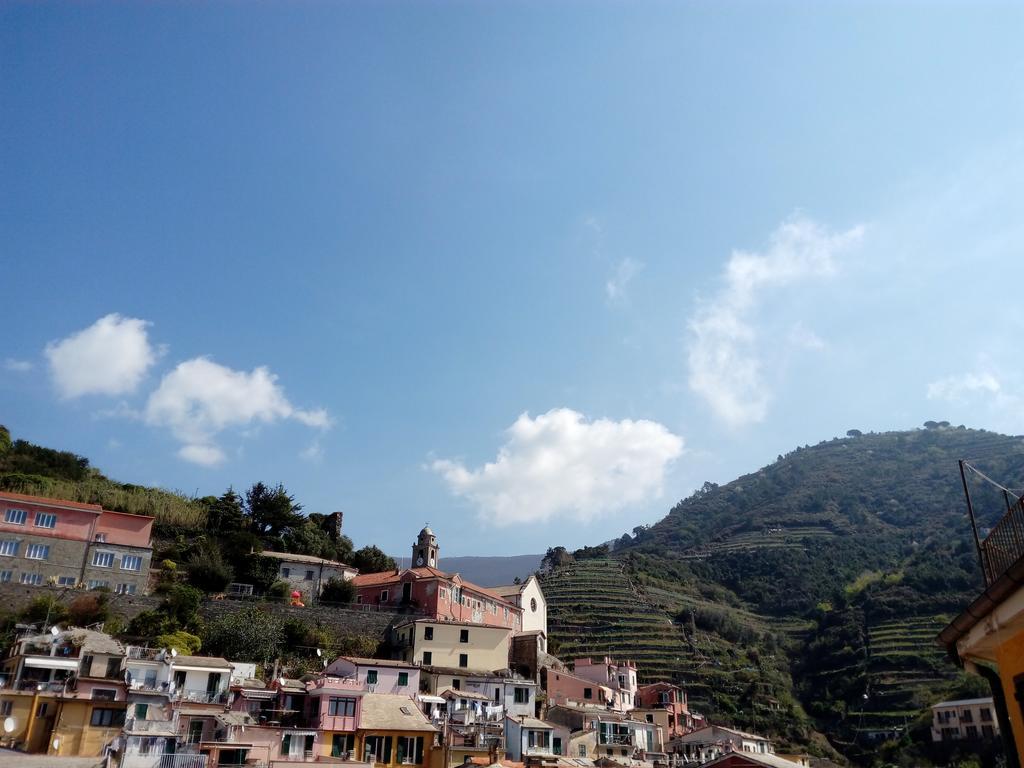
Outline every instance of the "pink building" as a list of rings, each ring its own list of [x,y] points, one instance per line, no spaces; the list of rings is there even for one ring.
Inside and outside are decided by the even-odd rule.
[[[146,591],[151,555],[152,517],[109,511],[98,505],[0,491],[0,582],[40,586],[46,584],[73,586],[83,583],[90,588],[106,587],[116,592],[129,594]]]
[[[414,696],[420,691],[420,666],[396,660],[386,660],[344,656],[338,658],[326,668],[325,673],[352,683],[358,689],[381,693]]]
[[[508,628],[518,631],[522,625],[522,609],[494,592],[462,579],[458,574],[449,574],[432,567],[426,566],[410,569],[359,575],[353,580],[357,590],[357,603],[390,608],[410,608],[421,615],[433,618]]]
[[[690,732],[695,729],[694,720],[689,711],[686,693],[681,687],[667,682],[659,682],[638,687],[636,702],[639,708],[665,713],[666,720],[665,739],[672,739]]]
[[[549,705],[579,704],[606,707],[610,704],[614,706],[615,698],[615,692],[609,687],[571,673],[549,668],[544,670],[543,680]]]
[[[608,656],[598,660],[587,658],[576,660],[573,664],[573,672],[579,677],[609,687],[613,692],[612,706],[619,711],[626,712],[634,707],[638,688],[636,665],[630,661],[616,662]]]

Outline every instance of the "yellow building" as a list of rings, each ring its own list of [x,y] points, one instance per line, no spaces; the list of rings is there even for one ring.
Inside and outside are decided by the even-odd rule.
[[[999,727],[1004,741],[1008,768],[1020,768],[1024,760],[1024,500],[1018,500],[978,545],[986,584],[984,592],[940,634],[940,640],[956,655],[967,670],[983,676],[990,684]]]
[[[0,666],[7,684],[0,694],[0,719],[5,725],[4,733],[0,734],[3,744],[31,753],[44,753],[63,756],[97,757],[119,736],[125,720],[126,694],[123,669],[124,649],[116,640],[103,633],[77,628],[19,637]]]
[[[509,668],[509,654],[512,632],[510,628],[460,622],[419,619],[397,625],[394,630],[396,639],[403,652],[403,661],[420,665],[480,671],[502,670]]]
[[[363,697],[361,703],[353,759],[375,763],[379,766],[429,766],[439,734],[439,729],[434,726],[420,710],[414,700],[407,696],[384,694],[370,694]]]

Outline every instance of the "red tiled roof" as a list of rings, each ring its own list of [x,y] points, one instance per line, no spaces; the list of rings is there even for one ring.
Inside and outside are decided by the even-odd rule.
[[[4,491],[0,491],[0,498],[43,505],[56,506],[79,509],[86,511],[99,512],[104,511],[101,505],[85,503],[68,500],[50,498],[23,494]]]
[[[399,583],[403,575],[408,572],[412,573],[418,578],[436,578],[448,580],[453,580],[459,574],[450,574],[435,568],[426,566],[403,570],[399,572],[393,571],[357,575],[353,581],[356,588],[381,586]],[[500,594],[465,580],[459,577],[459,581],[463,587],[490,597],[517,610],[521,610]]]

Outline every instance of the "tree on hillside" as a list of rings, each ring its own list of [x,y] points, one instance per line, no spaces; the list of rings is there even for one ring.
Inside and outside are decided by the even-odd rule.
[[[281,484],[271,488],[258,481],[246,492],[244,508],[250,530],[266,543],[275,541],[303,524],[304,518],[300,513],[302,508]]]
[[[236,532],[244,529],[246,522],[242,499],[230,486],[225,493],[211,503],[208,507],[208,530],[215,534]]]
[[[305,522],[286,533],[282,538],[285,551],[345,562],[349,562],[353,554],[351,540],[345,536],[332,536],[326,523],[327,517],[323,515],[313,514]]]
[[[553,548],[548,548],[546,553],[541,562],[541,566],[542,570],[552,570],[558,567],[566,565],[573,561],[573,556],[568,552],[564,546],[558,546]]]
[[[351,564],[362,573],[376,573],[393,570],[397,567],[394,559],[387,555],[377,547],[373,545],[368,545],[356,551],[353,555]]]
[[[265,664],[277,654],[284,639],[283,623],[279,616],[252,606],[240,611],[224,615],[210,622],[203,637],[203,647],[207,652],[219,654],[231,659],[243,659]]]
[[[847,437],[859,437],[863,436],[863,432],[857,429],[851,429],[846,432]]]

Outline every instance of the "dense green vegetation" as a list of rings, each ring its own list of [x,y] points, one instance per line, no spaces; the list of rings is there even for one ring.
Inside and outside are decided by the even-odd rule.
[[[545,590],[555,597],[551,607],[552,641],[570,657],[609,650],[636,657],[645,678],[669,676],[687,685],[694,707],[721,721],[771,732],[796,742],[808,737],[812,727],[824,732],[842,753],[865,764],[904,755],[916,760],[923,745],[912,746],[910,737],[926,735],[921,718],[924,707],[971,685],[937,645],[936,634],[983,587],[965,508],[957,460],[967,458],[990,476],[1019,486],[1024,474],[1024,440],[930,421],[923,430],[874,434],[851,430],[848,437],[798,449],[765,468],[721,486],[710,483],[674,507],[663,520],[617,539],[613,551],[592,546],[571,554],[555,547],[545,559]],[[975,478],[971,487],[981,526],[992,525],[1005,509],[1001,494]],[[641,615],[651,630],[636,624],[617,647],[587,633],[587,627],[603,630],[632,619]],[[610,599],[607,582],[619,570],[634,598],[629,608]]]

